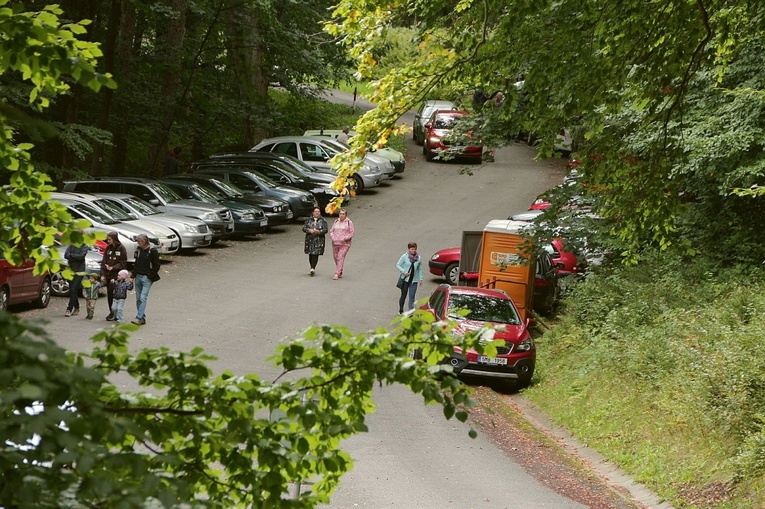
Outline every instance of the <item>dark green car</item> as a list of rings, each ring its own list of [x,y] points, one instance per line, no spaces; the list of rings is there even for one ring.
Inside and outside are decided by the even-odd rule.
[[[194,199],[213,204],[219,204],[229,208],[233,214],[235,228],[233,235],[237,236],[252,235],[265,232],[268,226],[268,220],[263,210],[257,207],[226,199],[214,191],[208,188],[187,180],[166,178],[161,181],[173,190],[183,198]]]

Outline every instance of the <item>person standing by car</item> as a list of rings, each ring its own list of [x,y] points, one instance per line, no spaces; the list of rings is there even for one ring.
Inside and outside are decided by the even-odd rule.
[[[332,279],[336,280],[341,278],[343,274],[344,262],[347,253],[351,246],[351,242],[355,232],[353,222],[347,217],[347,209],[341,208],[339,212],[339,217],[334,222],[329,232],[332,242],[333,252],[333,256],[336,266],[336,272]]]
[[[85,259],[88,252],[89,248],[86,244],[82,244],[78,247],[71,243],[66,247],[64,258],[66,259],[71,270],[74,274],[69,287],[69,300],[64,317],[75,316],[79,314],[79,294],[81,290],[84,273],[86,268]]]
[[[338,135],[336,139],[341,142],[347,145],[349,138],[350,127],[346,126],[342,129],[342,132]]]
[[[135,285],[137,313],[135,319],[130,322],[139,325],[146,325],[146,317],[145,312],[147,304],[149,292],[152,284],[160,279],[159,273],[160,261],[159,252],[149,244],[148,237],[144,234],[139,234],[136,238],[138,245],[132,281]]]
[[[408,310],[414,309],[415,296],[419,282],[423,280],[423,274],[421,258],[417,251],[417,242],[409,242],[407,251],[401,256],[396,265],[399,272],[399,279],[402,284],[400,285],[401,293],[399,301],[399,314],[404,312],[404,304],[408,293],[409,297]]]
[[[106,240],[108,245],[103,256],[100,273],[101,281],[107,286],[107,300],[110,311],[105,320],[111,321],[115,319],[112,311],[113,299],[113,285],[106,284],[110,281],[117,278],[119,271],[126,268],[127,260],[127,253],[125,247],[120,243],[117,231],[112,231],[107,234]]]
[[[304,252],[309,255],[309,259],[310,269],[309,273],[313,278],[319,256],[324,254],[325,244],[325,236],[329,230],[326,221],[321,215],[321,209],[315,206],[310,217],[306,220],[302,230],[305,234]]]

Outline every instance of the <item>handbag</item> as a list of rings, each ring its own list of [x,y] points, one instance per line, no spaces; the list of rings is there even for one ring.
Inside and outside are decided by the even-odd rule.
[[[405,279],[403,275],[400,274],[397,281],[396,286],[397,288],[401,289],[403,288],[405,283]]]

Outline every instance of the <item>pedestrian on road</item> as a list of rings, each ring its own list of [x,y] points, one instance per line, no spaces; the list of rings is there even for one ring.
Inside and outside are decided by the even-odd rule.
[[[111,311],[113,303],[113,285],[106,284],[110,281],[117,278],[119,271],[125,269],[127,264],[127,254],[124,246],[120,243],[117,231],[112,231],[107,234],[106,240],[108,245],[104,253],[101,265],[100,278],[107,288],[107,300],[110,311],[106,318],[107,321],[112,321],[115,317]]]
[[[133,281],[135,285],[137,313],[135,319],[130,322],[139,325],[146,325],[146,317],[145,313],[149,294],[152,284],[160,279],[159,273],[160,261],[159,253],[156,248],[152,247],[149,243],[147,235],[143,234],[139,234],[136,238],[138,246],[133,274]]]
[[[114,321],[119,322],[123,322],[123,311],[128,292],[133,289],[133,283],[128,279],[130,275],[129,270],[124,269],[119,271],[117,279],[109,282],[113,287],[113,298],[114,296],[112,311],[114,317]]]
[[[347,126],[342,129],[342,132],[338,135],[336,139],[341,142],[345,144],[347,144],[349,140],[349,137],[350,127]]]
[[[85,289],[86,306],[87,314],[86,319],[92,320],[94,315],[95,306],[99,295],[99,289],[105,285],[102,282],[98,281],[96,274],[90,274],[89,277],[90,283],[90,287]]]
[[[78,247],[71,243],[66,248],[64,256],[68,263],[70,269],[74,274],[69,287],[69,301],[65,313],[65,317],[76,316],[79,312],[79,296],[82,286],[82,282],[86,268],[85,259],[88,252],[89,248],[86,244],[82,244]]]
[[[334,222],[329,232],[332,242],[333,256],[336,266],[336,272],[332,279],[336,280],[341,278],[343,274],[344,263],[347,253],[351,246],[352,239],[355,233],[353,222],[349,219],[345,208],[341,208],[339,212],[339,217]]]
[[[325,236],[328,231],[328,226],[326,221],[321,215],[321,209],[318,207],[314,207],[311,217],[306,220],[302,230],[305,234],[304,252],[309,255],[310,272],[310,276],[314,276],[319,257],[324,254],[325,244]]]
[[[421,258],[417,251],[417,242],[409,242],[407,251],[401,256],[396,265],[399,272],[399,278],[402,283],[400,286],[401,292],[399,303],[399,314],[404,312],[404,304],[408,293],[409,297],[408,310],[414,309],[415,295],[418,287],[418,283],[423,280],[423,274]]]
[[[166,157],[164,161],[163,170],[163,176],[167,176],[177,174],[179,171],[179,164],[178,157],[182,151],[182,147],[175,147],[170,150]]]

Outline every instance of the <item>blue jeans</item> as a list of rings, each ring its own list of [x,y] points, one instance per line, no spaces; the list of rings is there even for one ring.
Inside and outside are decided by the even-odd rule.
[[[67,309],[74,311],[75,310],[79,310],[79,295],[81,291],[82,285],[83,275],[75,275],[70,283],[69,290],[69,301]]]
[[[111,311],[114,316],[114,321],[119,322],[123,322],[123,311],[126,299],[114,299],[112,305]]]
[[[136,319],[145,319],[145,311],[149,293],[152,283],[147,275],[136,275],[134,282],[134,286],[136,294],[136,302],[137,312]]]
[[[418,286],[418,282],[414,282],[410,285],[405,284],[401,290],[401,295],[399,301],[399,309],[403,312],[403,307],[408,293],[409,297],[408,310],[413,309],[415,300],[415,296]]]

